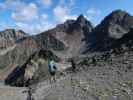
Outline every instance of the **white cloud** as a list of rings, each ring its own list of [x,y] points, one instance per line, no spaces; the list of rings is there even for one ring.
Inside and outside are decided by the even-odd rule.
[[[1,24],[0,22],[0,29],[13,28],[17,29],[21,29],[28,33],[32,34],[36,34],[52,28],[55,27],[55,23],[48,20],[48,16],[49,17],[46,13],[43,13],[43,14],[39,12],[40,8],[35,2],[27,3],[23,2],[25,1],[19,0],[5,0],[5,2],[1,3],[0,4],[0,10],[3,10],[7,11],[7,10],[11,11],[11,18],[13,19],[14,23],[15,24],[11,25],[10,26],[5,23],[6,24]],[[38,2],[43,1],[42,3],[45,5],[50,6],[52,4],[52,0],[38,0],[40,1]]]
[[[91,21],[93,22],[94,26],[96,26],[100,21],[99,17],[101,16],[101,10],[94,7],[90,7],[87,11],[86,14],[86,18]]]
[[[21,29],[28,33],[33,34],[37,34],[53,27],[54,24],[53,24],[48,21],[48,15],[46,13],[40,14],[38,10],[40,9],[35,5],[37,4],[31,3],[29,4],[25,4],[22,6],[17,6],[16,10],[12,13],[12,16],[11,16],[15,23],[16,27],[16,29]]]
[[[0,3],[0,10],[4,10],[6,7],[4,3]]]
[[[35,34],[37,32],[38,34],[39,30],[38,28],[37,25],[30,24],[22,22],[16,22],[16,27],[17,29],[21,29],[30,34]]]
[[[70,4],[69,2],[70,6],[73,6],[75,4],[75,0],[69,0]]]
[[[53,11],[56,19],[58,22],[63,22],[68,19],[76,19],[77,16],[73,15],[70,15],[70,10],[67,8],[59,5],[58,7],[57,5],[56,9],[55,7]]]
[[[54,10],[54,14],[58,21],[59,19],[61,22],[64,21],[66,16],[68,16],[68,11],[69,13],[68,9],[60,6],[57,6]]]
[[[101,13],[102,12],[98,9],[94,8],[90,8],[87,10],[87,14],[93,16],[100,15]]]
[[[47,22],[43,22],[39,24],[38,24],[36,28],[37,28],[38,32],[36,33],[40,32],[47,31],[45,30],[51,29],[55,27],[55,24],[53,23]]]
[[[60,23],[61,23],[67,20],[68,19],[76,19],[77,17],[77,15],[75,15],[71,14],[72,8],[73,10],[73,5],[75,4],[75,0],[59,0],[58,5],[53,9],[54,17],[55,15],[55,20],[57,24]]]
[[[18,29],[22,29],[26,32],[32,34],[38,34],[39,33],[47,30],[55,27],[55,24],[48,21],[48,15],[44,13],[45,14],[40,15],[38,19],[37,18],[37,22],[33,23],[35,22],[28,22],[30,23],[26,22],[16,22],[16,28]]]
[[[93,17],[91,16],[86,15],[84,16],[88,21],[89,19],[89,21],[93,19]]]
[[[56,24],[61,23],[68,19],[75,19],[78,17],[76,16],[71,14],[71,7],[75,4],[75,0],[65,0],[59,0],[58,4],[53,10],[54,15],[55,19],[52,19],[56,21],[52,22],[48,20],[49,16],[45,13],[42,14],[40,10],[45,9],[42,7],[51,7],[52,3],[53,5],[53,0],[37,0],[37,2],[26,3],[24,0],[6,0],[2,3],[0,3],[0,10],[3,9],[7,11],[8,10],[12,12],[11,17],[13,20],[15,25],[12,25],[12,29],[14,26],[14,28],[21,29],[28,33],[38,33],[46,30],[55,27]],[[1,26],[4,27],[6,27],[6,25]],[[41,3],[41,4],[39,7],[38,5]],[[67,1],[67,5],[66,2],[66,1]]]
[[[2,10],[12,10],[13,11],[19,7],[22,7],[25,3],[18,0],[5,0],[4,2],[0,3],[0,8],[2,8]]]
[[[40,14],[40,19],[43,21],[47,21],[48,19],[48,15],[46,14],[42,14],[41,16]]]
[[[31,3],[28,5],[23,6],[23,9],[21,9],[21,7],[16,9],[16,11],[12,13],[12,16],[11,17],[16,21],[21,22],[22,21],[23,22],[28,21],[32,21],[32,20],[37,18],[38,16],[38,10],[37,6],[33,3]]]
[[[47,7],[51,6],[52,4],[52,0],[41,0],[42,3]]]
[[[0,22],[0,31],[3,31],[5,29],[11,29],[12,27],[13,26],[4,22]]]
[[[66,5],[68,7],[72,7],[75,3],[76,0],[59,0],[59,4],[57,5],[64,6]]]
[[[29,28],[29,25],[25,23],[20,22],[16,22],[16,28],[19,29],[23,29],[24,31],[29,33],[30,32],[33,30],[31,26]]]

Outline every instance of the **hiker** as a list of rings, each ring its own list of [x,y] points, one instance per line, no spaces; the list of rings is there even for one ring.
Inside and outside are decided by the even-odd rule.
[[[55,76],[57,68],[56,67],[54,60],[50,59],[52,60],[48,61],[48,69],[51,76],[50,81],[53,81],[51,80],[56,81],[56,76]]]
[[[76,70],[76,65],[74,59],[71,59],[70,63],[71,61],[72,71],[75,72]]]
[[[28,92],[27,100],[34,100],[33,96],[32,95],[32,89],[33,88],[29,87],[28,88],[27,94]]]

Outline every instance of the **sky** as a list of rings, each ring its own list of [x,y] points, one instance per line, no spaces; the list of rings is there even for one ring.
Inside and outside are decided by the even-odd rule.
[[[37,34],[39,33],[55,27],[57,24],[65,22],[68,19],[75,19],[81,14],[83,14],[88,20],[92,22],[93,25],[96,25],[100,23],[104,18],[106,16],[113,11],[119,9],[126,11],[132,15],[133,15],[133,10],[132,3],[133,5],[133,0],[0,0],[0,31],[7,29],[15,29],[19,30],[20,29],[30,34]]]

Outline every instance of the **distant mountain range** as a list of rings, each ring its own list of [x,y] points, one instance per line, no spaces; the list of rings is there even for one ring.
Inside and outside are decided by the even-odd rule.
[[[13,45],[15,42],[16,41],[22,38],[23,37],[29,36],[27,34],[21,30],[16,31],[13,29],[7,29],[4,31],[0,32],[0,49],[3,49]]]
[[[61,59],[65,56],[66,57],[68,58],[77,56],[82,55],[86,55],[95,52],[100,52],[109,51],[113,49],[133,49],[133,16],[124,11],[120,10],[116,10],[103,19],[101,23],[95,27],[93,26],[91,22],[86,19],[83,15],[81,15],[76,19],[78,20],[68,20],[62,24],[57,25],[55,28],[49,30],[36,35],[31,36],[20,30],[18,31],[13,30],[15,29],[10,29],[0,32],[0,61],[1,65],[0,66],[1,70],[3,70],[3,73],[0,73],[0,79],[3,80],[6,78],[9,80],[13,79],[8,77],[9,75],[14,75],[14,73],[12,74],[13,70],[17,68],[18,66],[24,70],[26,70],[28,64],[31,63],[32,57],[29,61],[29,58],[34,54],[38,56],[32,58],[37,59],[46,59],[37,54],[41,51],[45,52],[43,53],[44,55],[46,51],[52,53],[52,55],[56,56]],[[21,77],[23,76],[24,78],[24,73],[22,73]],[[16,80],[20,79],[19,78],[19,75]],[[38,61],[35,62],[38,63]],[[12,81],[15,82],[17,81]]]

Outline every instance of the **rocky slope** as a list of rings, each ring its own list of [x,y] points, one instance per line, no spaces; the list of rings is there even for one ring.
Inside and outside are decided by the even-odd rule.
[[[112,55],[108,57],[104,54],[100,54],[100,55],[83,58],[80,58],[79,64],[77,64],[77,71],[76,73],[72,73],[68,71],[67,72],[66,76],[61,76],[55,83],[49,84],[49,82],[48,81],[44,81],[38,84],[38,85],[32,88],[36,90],[33,93],[33,97],[37,100],[69,100],[118,100],[132,100],[133,98],[133,70],[132,65],[133,59],[133,52],[131,51],[129,52],[125,52],[120,54],[116,54],[112,53]]]

